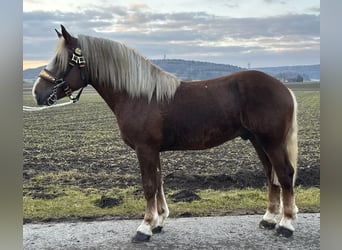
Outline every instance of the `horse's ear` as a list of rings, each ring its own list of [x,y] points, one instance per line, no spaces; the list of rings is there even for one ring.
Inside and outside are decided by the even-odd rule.
[[[62,35],[57,29],[56,29],[55,30],[58,36],[59,39]]]
[[[67,45],[73,45],[75,38],[72,37],[67,31],[63,25],[61,25],[62,35],[63,36],[65,40]]]

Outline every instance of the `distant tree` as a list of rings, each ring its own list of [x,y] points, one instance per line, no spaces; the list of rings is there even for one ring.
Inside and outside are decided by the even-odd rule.
[[[304,80],[303,76],[302,76],[298,74],[297,77],[296,82],[303,82]]]
[[[275,75],[276,78],[283,82],[302,82],[304,81],[304,77],[302,75],[295,72],[282,72]]]

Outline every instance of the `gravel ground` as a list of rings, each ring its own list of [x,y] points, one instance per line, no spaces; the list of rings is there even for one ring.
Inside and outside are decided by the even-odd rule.
[[[131,243],[131,238],[141,221],[137,220],[98,221],[94,222],[60,223],[32,224],[25,224],[23,227],[23,240],[24,249],[32,249],[36,250],[41,249],[116,249],[297,249],[320,249],[320,213],[313,214],[299,214],[298,219],[295,224],[296,230],[292,237],[288,238],[276,236],[274,230],[263,230],[258,228],[258,224],[261,218],[261,215],[230,216],[220,217],[204,217],[168,219],[165,228],[162,233],[153,235],[150,241],[146,243]]]

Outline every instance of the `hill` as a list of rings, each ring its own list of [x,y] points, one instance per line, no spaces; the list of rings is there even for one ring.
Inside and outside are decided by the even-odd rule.
[[[247,69],[227,64],[219,64],[207,62],[196,61],[176,59],[160,59],[158,60],[150,60],[155,64],[166,71],[174,74],[182,80],[205,80],[226,75]],[[255,70],[259,70],[271,75],[283,81],[292,81],[295,79],[306,81],[320,80],[320,65],[306,65],[304,66],[292,66],[274,67],[254,68]],[[23,70],[23,80],[27,82],[34,82],[40,71],[45,67],[43,66],[38,68]]]
[[[166,59],[164,60],[150,60],[155,64],[164,70],[170,72],[174,74],[181,79],[192,80],[205,80],[226,75],[236,72],[241,71],[246,69],[235,66],[227,64],[219,64],[207,62],[195,61],[176,59]]]
[[[318,65],[307,65],[291,66],[271,67],[267,67],[255,68],[255,70],[259,70],[276,77],[281,79],[281,75],[282,75],[286,74],[290,76],[287,77],[294,77],[294,75],[301,75],[304,79],[304,81],[319,81],[320,79],[320,64],[316,64]]]
[[[47,66],[43,66],[39,67],[30,69],[27,69],[23,71],[23,80],[25,84],[25,82],[28,83],[33,83],[35,81],[42,69],[46,67]]]

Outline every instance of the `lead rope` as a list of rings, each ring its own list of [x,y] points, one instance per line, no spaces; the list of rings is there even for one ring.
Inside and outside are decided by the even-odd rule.
[[[72,98],[67,102],[56,104],[50,106],[34,107],[27,106],[23,106],[23,111],[30,111],[28,112],[36,111],[40,111],[45,109],[59,107],[64,106],[78,102],[82,92],[84,88],[83,86],[78,93],[76,97]]]
[[[64,106],[75,103],[75,101],[73,100],[69,100],[71,101],[67,102],[56,104],[50,106],[34,107],[27,106],[23,106],[23,111],[30,111],[28,112],[36,111],[40,111],[46,109],[58,107]]]

